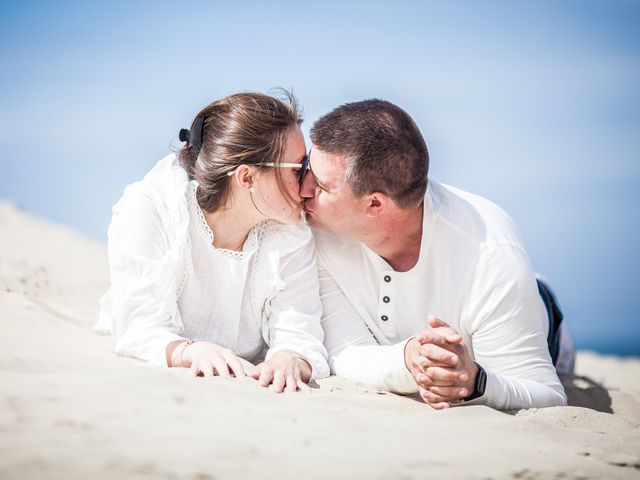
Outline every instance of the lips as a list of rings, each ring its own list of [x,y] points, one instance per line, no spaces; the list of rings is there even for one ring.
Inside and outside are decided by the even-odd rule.
[[[305,200],[303,204],[303,208],[306,213],[312,213],[312,212],[308,207],[308,200]]]

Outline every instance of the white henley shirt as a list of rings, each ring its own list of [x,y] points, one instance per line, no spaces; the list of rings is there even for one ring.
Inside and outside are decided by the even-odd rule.
[[[565,405],[566,397],[549,355],[546,339],[548,328],[546,312],[536,286],[535,277],[516,226],[506,213],[488,200],[430,180],[424,203],[422,241],[418,263],[408,272],[396,272],[380,257],[358,242],[318,230],[314,230],[319,260],[320,288],[324,311],[322,320],[331,369],[336,374],[386,390],[402,393],[416,392],[418,388],[404,363],[404,348],[408,338],[427,328],[427,319],[432,313],[460,332],[473,357],[488,373],[484,396],[469,403],[487,405],[500,409],[513,409]]]

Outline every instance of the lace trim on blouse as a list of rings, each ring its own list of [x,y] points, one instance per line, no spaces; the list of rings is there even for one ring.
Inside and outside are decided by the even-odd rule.
[[[217,248],[213,245],[214,241],[214,234],[205,219],[204,213],[197,200],[197,192],[198,184],[196,180],[191,180],[190,185],[189,204],[192,216],[192,218],[197,218],[198,227],[197,230],[204,240],[214,249],[230,259],[239,261],[258,250],[265,234],[264,222],[262,222],[251,229],[241,251],[237,251],[223,248]]]

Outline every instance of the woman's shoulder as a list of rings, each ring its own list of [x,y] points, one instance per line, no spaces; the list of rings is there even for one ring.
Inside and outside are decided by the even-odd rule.
[[[142,179],[127,186],[124,190],[140,190],[150,194],[158,194],[164,196],[170,195],[174,193],[184,194],[189,182],[187,174],[180,164],[176,154],[172,153],[159,160],[147,174]]]
[[[188,222],[188,213],[186,192],[189,184],[186,172],[179,164],[175,154],[171,154],[162,159],[140,180],[126,186],[122,195],[112,210],[112,220],[110,230],[119,224],[152,232],[164,231],[169,237],[173,237],[178,231],[185,230]]]
[[[282,256],[304,248],[309,246],[314,247],[314,242],[311,230],[307,223],[302,220],[297,224],[285,224],[272,220],[267,220],[259,226],[263,231],[262,247],[270,251],[278,251]]]
[[[140,180],[130,183],[125,187],[122,195],[114,207],[114,213],[118,212],[123,206],[132,204],[149,208],[155,208],[160,211],[169,208],[177,203],[184,203],[185,193],[189,183],[186,171],[181,167],[175,154],[170,154],[158,161],[150,171]]]

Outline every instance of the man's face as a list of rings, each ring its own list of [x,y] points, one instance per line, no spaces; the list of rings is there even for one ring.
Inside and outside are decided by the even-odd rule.
[[[300,194],[304,201],[304,208],[308,223],[316,227],[327,230],[335,234],[356,237],[361,226],[366,217],[366,197],[359,199],[355,198],[351,188],[344,178],[346,159],[340,156],[331,155],[320,150],[316,147],[312,147],[309,156],[309,164],[310,170],[306,175],[300,189]]]

